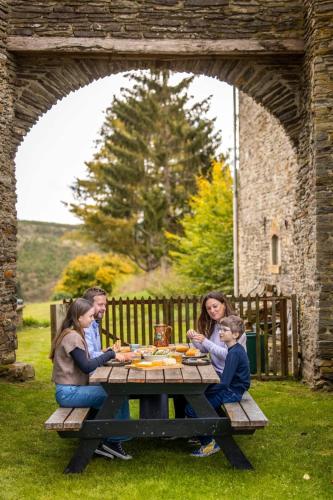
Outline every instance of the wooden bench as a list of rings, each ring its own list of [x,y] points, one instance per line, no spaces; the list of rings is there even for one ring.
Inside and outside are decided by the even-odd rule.
[[[81,428],[91,408],[67,408],[59,407],[55,411],[48,419],[44,424],[45,430],[68,431],[79,431]]]
[[[263,428],[268,424],[268,420],[257,404],[249,393],[245,392],[241,401],[236,403],[227,403],[223,405],[225,410],[226,414],[230,420],[231,426],[233,429],[240,430],[254,430],[258,429]]]
[[[268,424],[268,420],[250,394],[247,391],[239,403],[228,403],[224,404],[224,408],[227,415],[230,420],[231,427],[235,429],[252,429],[254,430],[263,428]],[[46,430],[66,431],[79,431],[81,428],[91,408],[57,408],[44,424]]]

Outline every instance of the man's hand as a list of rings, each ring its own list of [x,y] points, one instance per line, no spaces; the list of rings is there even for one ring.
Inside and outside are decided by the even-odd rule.
[[[114,343],[113,348],[113,349],[116,353],[119,352],[120,352],[121,346],[121,342],[122,341],[118,340]]]

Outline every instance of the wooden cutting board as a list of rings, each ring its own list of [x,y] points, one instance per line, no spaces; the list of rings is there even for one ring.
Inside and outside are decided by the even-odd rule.
[[[178,364],[175,364],[167,366],[159,366],[143,367],[139,367],[135,365],[126,365],[125,368],[130,369],[145,371],[156,370],[165,370],[182,368],[185,367],[181,364],[177,363]]]

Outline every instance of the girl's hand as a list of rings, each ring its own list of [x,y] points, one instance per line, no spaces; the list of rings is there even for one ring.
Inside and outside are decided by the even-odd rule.
[[[195,333],[191,338],[197,342],[202,343],[203,343],[203,342],[206,338],[205,336],[196,332]]]
[[[193,336],[197,334],[197,332],[195,330],[191,329],[190,328],[187,332],[187,337],[191,339],[195,337]]]
[[[115,359],[116,359],[121,362],[122,362],[126,361],[125,354],[121,353],[116,353]]]
[[[136,353],[134,352],[130,352],[126,353],[122,353],[123,357],[124,355],[125,361],[126,361],[134,359],[136,357]]]

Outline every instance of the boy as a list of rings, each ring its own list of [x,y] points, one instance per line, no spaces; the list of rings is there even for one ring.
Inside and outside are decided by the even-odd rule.
[[[223,403],[237,402],[241,400],[244,392],[250,387],[250,373],[248,357],[245,350],[237,341],[240,336],[244,333],[244,324],[241,318],[235,315],[231,315],[221,320],[220,339],[227,345],[228,351],[223,372],[221,376],[221,383],[209,386],[205,393],[206,396],[211,405],[217,410]],[[190,455],[196,457],[206,457],[219,451],[220,447],[211,436],[199,437],[201,447]],[[188,404],[185,410],[187,416],[192,417],[197,417],[191,406]]]

